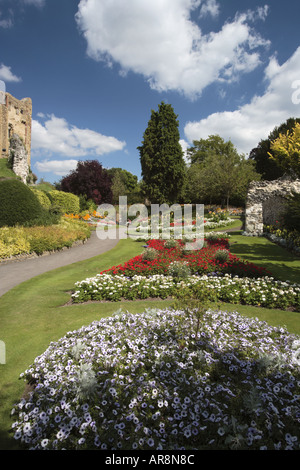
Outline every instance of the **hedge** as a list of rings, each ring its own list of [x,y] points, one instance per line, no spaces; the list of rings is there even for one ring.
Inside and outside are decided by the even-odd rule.
[[[34,220],[44,216],[45,211],[34,193],[23,183],[19,180],[13,179],[5,179],[0,181],[0,227],[7,226],[14,226],[18,224],[22,225],[23,224]]]
[[[51,201],[45,192],[41,190],[33,188],[30,188],[33,192],[39,201],[42,206],[46,209],[49,209],[51,205]]]
[[[48,194],[53,206],[55,206],[63,213],[78,213],[80,212],[80,208],[79,197],[71,193],[55,190],[51,190]]]

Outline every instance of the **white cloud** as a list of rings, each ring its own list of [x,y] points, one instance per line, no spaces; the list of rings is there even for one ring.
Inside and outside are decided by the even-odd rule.
[[[186,140],[182,139],[179,142],[182,148],[183,153],[184,155],[183,157],[186,163],[188,163],[189,162],[187,156],[187,150],[190,146]]]
[[[188,122],[185,127],[185,135],[189,142],[203,138],[205,139],[210,135],[218,134],[226,140],[230,139],[241,153],[248,154],[258,144],[261,139],[265,139],[273,129],[281,124],[291,117],[299,117],[300,113],[300,106],[292,99],[294,91],[293,86],[300,77],[300,46],[285,64],[279,65],[276,57],[272,57],[265,71],[266,89],[264,94],[260,96],[254,96],[250,102],[233,111],[215,113],[197,122]]]
[[[159,91],[175,90],[183,93],[190,97],[200,95],[203,89],[214,81],[232,81],[242,73],[250,72],[261,63],[258,49],[270,45],[250,25],[254,18],[254,13],[250,11],[237,16],[230,22],[225,23],[220,31],[204,35],[198,25],[191,20],[191,13],[202,6],[203,12],[217,15],[218,4],[213,1],[191,0],[154,0],[150,1],[133,0],[126,2],[122,0],[80,0],[76,17],[77,23],[87,42],[87,55],[98,61],[103,61],[112,66],[114,62],[120,65],[122,74],[126,74],[129,70],[146,77],[151,87]],[[262,17],[263,13],[257,13],[256,18]]]
[[[13,26],[13,22],[12,13],[10,12],[8,17],[6,18],[0,19],[0,27],[6,29],[11,28]],[[0,10],[0,18],[2,17],[2,13]]]
[[[56,153],[63,156],[74,157],[97,156],[124,149],[126,143],[119,140],[111,136],[106,136],[89,129],[80,129],[75,126],[71,126],[64,118],[59,118],[53,115],[47,117],[44,124],[36,120],[32,120],[32,145],[33,155],[37,155],[39,151],[43,150],[49,154]],[[43,115],[39,114],[40,118]]]
[[[211,15],[212,17],[216,17],[219,15],[219,11],[220,9],[219,4],[215,1],[217,0],[206,0],[201,7],[200,12],[200,17],[204,17],[208,15]]]
[[[20,82],[21,80],[21,78],[13,74],[10,67],[3,64],[1,64],[0,67],[0,79],[4,81],[5,82]]]
[[[22,0],[25,5],[32,5],[36,7],[43,7],[45,5],[45,1],[47,0]]]
[[[19,15],[27,6],[33,6],[38,8],[42,8],[45,6],[46,0],[13,0],[13,2],[10,0],[6,0],[9,4],[9,8],[7,9],[5,17],[3,17],[3,11],[0,11],[0,28],[8,29],[13,27],[15,22],[15,17]],[[0,0],[0,3],[5,2],[5,0]]]
[[[266,18],[269,12],[269,6],[267,5],[263,5],[265,6],[259,7],[258,6],[256,10],[248,10],[247,14],[248,14],[249,19],[250,19],[253,21],[258,20],[256,19],[263,20],[263,22]]]
[[[36,167],[39,172],[44,173],[51,172],[55,174],[55,175],[64,176],[74,169],[76,169],[78,161],[76,160],[44,160],[40,162],[36,162],[34,166]]]

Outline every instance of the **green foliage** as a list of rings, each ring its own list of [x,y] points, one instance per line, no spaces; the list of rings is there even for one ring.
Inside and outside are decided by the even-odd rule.
[[[119,197],[121,196],[125,196],[126,194],[126,187],[122,180],[120,173],[116,172],[112,179],[112,189],[111,187],[113,194],[112,203],[114,204],[118,204],[119,202]]]
[[[59,250],[65,247],[70,247],[77,240],[84,240],[90,236],[91,231],[88,225],[83,222],[70,220],[62,218],[57,225],[25,227],[4,227],[0,228],[0,259],[9,258],[21,254],[35,253],[39,255],[47,251]]]
[[[164,245],[166,249],[177,248],[181,247],[180,246],[179,242],[176,240],[172,238],[165,240],[165,245]]]
[[[215,260],[221,263],[223,263],[227,261],[229,257],[229,251],[225,249],[220,249],[216,251],[215,256]]]
[[[163,102],[159,105],[158,111],[152,110],[148,126],[144,133],[142,145],[138,147],[142,170],[142,190],[146,198],[152,203],[156,203],[160,204],[164,203],[169,204],[180,202],[184,185],[185,171],[185,166],[178,127],[179,123],[171,105]]]
[[[50,211],[44,209],[41,215],[40,216],[28,221],[24,222],[23,222],[22,226],[25,227],[43,226],[44,227],[54,225],[58,223],[60,218],[60,214],[55,213],[50,210]]]
[[[51,190],[48,194],[53,206],[56,206],[61,212],[62,213],[78,213],[80,212],[80,208],[79,197],[74,194],[62,191],[55,190]]]
[[[175,261],[171,263],[170,264],[168,268],[168,274],[174,278],[179,279],[185,279],[189,277],[191,273],[188,263],[183,261]]]
[[[284,220],[284,224],[288,230],[295,230],[299,232],[300,232],[300,193],[295,193],[287,199],[287,204],[286,202],[284,217],[283,215]]]
[[[0,158],[0,177],[6,178],[10,178],[19,179],[16,175],[11,168],[11,167],[7,158]]]
[[[216,135],[209,138],[194,142],[195,146],[189,149],[189,155],[191,164],[187,171],[187,177],[188,185],[186,188],[186,193],[187,199],[194,203],[216,203],[229,205],[229,203],[232,199],[236,200],[239,204],[244,204],[248,188],[250,181],[260,179],[260,175],[255,171],[253,162],[246,159],[243,155],[239,155],[231,141],[225,142],[220,136]]]
[[[28,222],[32,222],[36,219],[45,215],[45,211],[35,195],[25,184],[18,180],[11,179],[8,179],[0,181],[0,226],[13,226],[19,224],[21,225]]]
[[[54,183],[54,185],[46,181],[45,182],[43,178],[41,178],[34,186],[35,189],[38,189],[43,191],[47,193],[52,190],[57,189],[58,189]]]
[[[8,258],[25,253],[30,253],[30,241],[26,238],[25,231],[23,227],[2,227],[0,230],[0,259]]]
[[[92,199],[86,199],[88,198],[84,195],[80,195],[79,198],[80,212],[87,211],[92,211],[97,210],[97,206]]]
[[[147,248],[143,253],[142,255],[142,259],[145,260],[152,261],[157,258],[159,253],[158,252],[156,249],[152,248]]]
[[[193,141],[193,147],[190,147],[187,151],[187,155],[192,165],[196,163],[200,163],[204,162],[208,155],[213,154],[220,156],[218,157],[226,156],[231,153],[235,151],[234,146],[231,141],[225,142],[223,138],[218,135],[211,135],[206,139],[202,139]]]
[[[142,196],[140,190],[140,185],[138,182],[138,177],[125,169],[119,168],[114,167],[107,170],[108,175],[112,178],[112,189],[113,195],[112,204],[119,204],[119,196],[127,196],[127,202],[129,205],[137,203],[142,203]]]
[[[276,140],[271,142],[271,153],[269,153],[270,158],[275,161],[277,165],[287,172],[293,171],[299,178],[300,176],[300,123],[297,122],[293,128],[285,133],[280,133]]]
[[[283,176],[285,170],[278,165],[276,161],[270,158],[269,154],[271,151],[271,144],[274,140],[278,138],[280,134],[285,134],[293,128],[297,122],[300,122],[300,118],[289,118],[286,122],[281,124],[279,127],[275,127],[269,135],[267,139],[261,140],[256,148],[252,149],[249,155],[249,159],[253,161],[255,166],[256,171],[261,175],[262,179],[267,180],[273,180]]]
[[[131,192],[135,190],[137,186],[138,182],[138,177],[130,172],[124,169],[120,168],[111,168],[107,170],[108,175],[113,179],[118,174],[120,178],[126,189],[126,192]]]
[[[31,189],[39,201],[42,206],[46,209],[49,209],[51,205],[51,202],[49,198],[45,192],[41,190],[33,188],[31,188]]]

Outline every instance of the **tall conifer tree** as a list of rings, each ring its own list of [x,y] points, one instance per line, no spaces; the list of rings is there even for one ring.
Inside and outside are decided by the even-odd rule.
[[[180,202],[184,185],[185,171],[185,165],[182,148],[180,143],[179,124],[175,113],[171,105],[163,102],[159,106],[158,111],[152,110],[148,126],[144,133],[142,144],[138,149],[140,153],[140,157],[142,172],[142,186],[145,197],[152,203],[163,204],[161,203],[171,204]]]

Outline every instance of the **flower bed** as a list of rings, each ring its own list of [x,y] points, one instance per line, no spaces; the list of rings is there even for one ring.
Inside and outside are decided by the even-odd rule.
[[[156,274],[167,274],[170,263],[180,260],[188,263],[191,274],[196,274],[200,275],[212,272],[216,272],[249,277],[260,277],[271,274],[268,271],[249,262],[242,260],[228,252],[228,259],[223,262],[218,260],[215,256],[219,249],[229,248],[228,239],[222,238],[208,239],[208,244],[200,250],[184,250],[184,243],[180,240],[173,248],[166,248],[167,244],[166,240],[149,240],[148,247],[157,251],[157,257],[152,260],[144,259],[143,254],[135,257],[122,265],[114,266],[109,269],[101,273],[119,274],[123,274],[127,276],[131,276],[139,274],[146,276]]]
[[[160,224],[158,225],[156,229],[160,236],[165,237],[162,236],[165,232],[171,236],[174,236],[174,230],[179,227],[181,229],[181,233],[186,237],[194,237],[197,229],[195,218],[190,225],[182,221],[176,221],[170,222],[170,226],[166,227]],[[148,234],[151,233],[151,228],[150,219],[146,219],[143,221],[134,228],[134,230],[129,232],[132,238],[141,238],[145,240],[148,239]],[[229,218],[223,219],[203,218],[203,230],[213,229],[225,227],[232,224],[237,219],[231,219]]]
[[[276,226],[268,225],[264,225],[264,234],[268,239],[277,244],[293,252],[299,256],[300,254],[300,233],[296,230],[289,230]]]
[[[102,220],[106,218],[105,217],[95,210],[85,210],[84,212],[78,213],[73,214],[73,213],[68,214],[66,213],[64,214],[64,218],[74,220],[79,220],[84,221],[90,225],[96,225],[102,222]]]
[[[183,242],[172,240],[151,240],[143,254],[135,257],[122,265],[116,266],[104,271],[93,277],[76,282],[74,291],[71,296],[72,303],[78,303],[92,301],[114,301],[156,298],[162,299],[183,297],[190,298],[197,298],[205,292],[205,298],[209,301],[219,301],[240,304],[260,306],[269,308],[290,309],[300,312],[300,285],[288,281],[284,282],[276,280],[263,269],[251,263],[244,262],[230,254],[228,239],[222,235],[213,234],[208,237],[208,246],[196,251],[185,251]]]
[[[178,294],[187,298],[197,298],[198,293],[205,291],[207,300],[259,306],[271,308],[279,308],[283,309],[290,308],[300,311],[300,285],[287,282],[276,281],[272,278],[266,277],[257,279],[227,275],[221,276],[200,276],[194,275],[182,280],[170,276],[160,275],[154,275],[149,277],[137,275],[129,277],[122,275],[100,274],[94,277],[75,283],[76,289],[72,296],[73,303],[79,303],[89,301],[115,301],[154,298],[160,298],[165,299],[169,297],[176,298]]]
[[[208,311],[199,319],[195,313],[171,310],[144,311],[138,315],[119,313],[67,334],[48,348],[21,376],[25,381],[33,383],[35,387],[29,398],[22,400],[12,409],[14,438],[26,448],[35,450],[46,449],[108,449],[167,450],[192,449],[299,450],[300,381],[299,372],[299,338],[289,333],[285,329],[272,327],[255,319],[249,319],[237,313]]]

